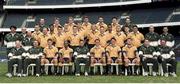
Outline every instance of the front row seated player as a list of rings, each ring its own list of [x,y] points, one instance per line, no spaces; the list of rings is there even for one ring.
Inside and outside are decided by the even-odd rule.
[[[73,50],[73,49],[69,47],[69,42],[68,41],[64,41],[64,47],[63,48],[59,50],[59,57],[60,55],[59,59],[58,57],[59,63],[58,65],[60,66],[60,68],[64,65],[61,65],[66,63],[67,64],[72,62]],[[60,73],[60,72],[59,71],[59,73]]]
[[[139,55],[141,59],[142,65],[144,69],[144,73],[143,76],[148,76],[148,67],[147,63],[152,63],[153,64],[152,69],[153,67],[153,76],[157,76],[156,75],[158,71],[158,65],[157,54],[155,48],[156,47],[150,46],[150,44],[149,40],[145,39],[147,40],[144,40],[144,44],[140,46],[139,53]]]
[[[106,47],[106,51],[107,61],[108,73],[111,74],[111,63],[116,63],[120,65],[122,65],[122,61],[121,52],[121,48],[117,45],[116,44],[116,39],[114,38],[111,39],[111,44],[110,45]],[[119,71],[121,68],[122,67],[119,67]]]
[[[33,47],[28,50],[26,54],[26,56],[24,60],[23,75],[21,76],[27,76],[28,75],[27,72],[27,68],[29,64],[35,64],[36,66],[35,70],[36,72],[36,76],[39,77],[40,75],[40,58],[43,54],[43,50],[42,49],[39,45],[38,41],[34,40],[36,41],[33,41]]]
[[[12,77],[13,69],[13,65],[15,64],[19,65],[17,67],[17,76],[20,77],[21,77],[22,65],[23,67],[22,60],[24,56],[26,56],[25,50],[23,49],[20,41],[15,41],[15,47],[14,47],[11,49],[9,54],[8,55],[9,60],[8,61],[8,73],[5,75],[8,77]]]
[[[85,74],[84,72],[85,76],[88,76],[89,64],[90,64],[89,61],[89,57],[90,55],[89,50],[87,45],[85,45],[85,41],[83,40],[78,41],[80,42],[80,44],[79,42],[80,46],[76,47],[74,52],[75,60],[75,67],[76,71],[75,74],[76,76],[80,76],[80,69],[81,71],[80,67],[80,63],[84,63],[85,65]]]
[[[123,56],[124,56],[125,68],[128,68],[128,72],[132,72],[130,70],[129,64],[131,63],[135,64],[134,68],[134,72],[136,72],[140,64],[140,59],[137,49],[137,47],[132,45],[132,39],[130,38],[127,39],[127,44],[122,48]]]
[[[167,77],[169,76],[169,73],[167,72],[170,72],[170,75],[174,76],[172,77],[177,77],[176,72],[177,62],[175,58],[175,54],[172,50],[172,48],[170,48],[170,47],[166,45],[166,41],[165,40],[161,40],[161,45],[159,47],[158,51],[160,55],[161,56],[159,56],[162,62],[162,63],[163,72],[165,73],[164,76]],[[171,64],[171,66],[169,66],[169,71],[167,71],[167,63]]]
[[[100,44],[100,39],[98,38],[96,39],[95,40],[95,46],[93,48],[92,47],[90,51],[91,57],[91,67],[93,67],[95,63],[99,63],[103,64],[103,67],[105,71],[106,65],[106,59],[105,54],[105,50]]]
[[[54,66],[54,74],[57,74],[57,70],[58,60],[58,49],[54,46],[53,45],[53,40],[52,39],[48,39],[47,42],[48,42],[48,46],[44,48],[43,54],[44,52],[44,54],[41,59],[41,63],[42,73],[44,73],[45,65],[46,64],[53,64]],[[48,67],[50,67],[49,70],[50,75],[52,73],[51,70],[51,66]]]

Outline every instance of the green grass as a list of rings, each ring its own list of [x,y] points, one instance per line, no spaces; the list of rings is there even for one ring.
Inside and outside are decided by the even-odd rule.
[[[31,83],[146,83],[144,82],[151,83],[165,83],[169,82],[174,83],[180,83],[180,65],[179,63],[177,69],[178,77],[174,78],[174,77],[162,77],[160,76],[154,77],[148,76],[150,77],[136,76],[114,76],[116,75],[112,76],[87,76],[89,77],[82,76],[78,77],[74,76],[44,76],[36,77],[32,76],[26,77],[17,77],[7,78],[5,75],[7,71],[7,64],[5,63],[0,63],[0,82],[3,83],[22,83],[26,82]]]

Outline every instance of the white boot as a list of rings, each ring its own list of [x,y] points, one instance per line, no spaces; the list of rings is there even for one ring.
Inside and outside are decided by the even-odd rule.
[[[28,76],[26,74],[22,74],[23,78],[24,77]]]
[[[144,72],[144,75],[142,76],[148,76],[148,72]]]
[[[85,76],[88,76],[88,74],[89,73],[85,72]]]
[[[11,73],[7,73],[6,76],[10,78],[12,77],[12,74]]]
[[[157,73],[155,72],[153,72],[153,76],[157,76]]]
[[[21,77],[21,74],[17,74],[18,77]]]
[[[169,77],[167,76],[170,74],[166,73],[164,75],[165,77]]]
[[[80,76],[79,72],[78,74],[75,74],[75,76]]]
[[[37,74],[36,73],[36,77],[39,77],[41,75]]]
[[[175,73],[176,72],[174,72],[170,74],[174,77],[178,77],[177,76]]]

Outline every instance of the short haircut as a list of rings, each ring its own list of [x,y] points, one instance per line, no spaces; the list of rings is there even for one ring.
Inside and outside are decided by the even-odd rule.
[[[114,38],[111,38],[111,40],[115,40],[116,42],[116,38],[112,37]]]
[[[17,27],[13,25],[9,27],[11,28],[10,29],[14,28],[16,31]]]
[[[112,17],[112,19],[117,19],[117,17]]]
[[[138,29],[138,26],[136,25],[131,26],[134,27],[132,28],[137,27]]]
[[[54,41],[52,39],[48,39],[47,41]]]
[[[101,40],[98,38],[94,40],[96,41],[94,42],[99,41]]]

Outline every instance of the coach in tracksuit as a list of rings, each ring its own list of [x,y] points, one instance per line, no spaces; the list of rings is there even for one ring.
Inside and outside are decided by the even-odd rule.
[[[79,76],[80,76],[80,65],[78,64],[83,63],[85,64],[85,76],[89,75],[88,74],[89,66],[90,62],[89,64],[89,58],[90,54],[89,51],[88,46],[84,45],[85,41],[84,43],[84,40],[80,40],[80,46],[79,46],[76,48],[74,53],[75,59],[76,74],[74,75]]]
[[[20,40],[20,34],[16,33],[16,28],[17,30],[16,26],[11,26],[10,28],[11,32],[5,35],[4,42],[5,45],[7,45],[7,55],[14,46],[15,48],[15,42],[16,40]]]
[[[6,74],[8,77],[12,77],[13,67],[14,64],[17,64],[18,65],[17,68],[18,69],[17,74],[18,72],[17,76],[21,77],[22,65],[22,59],[25,55],[26,56],[25,50],[21,47],[21,42],[20,41],[16,41],[15,44],[16,46],[15,47],[11,49],[10,53],[8,55],[9,58],[8,63],[8,73]]]
[[[161,44],[162,40],[166,41],[166,46],[171,47],[173,47],[175,43],[174,38],[174,36],[168,32],[168,27],[164,27],[163,29],[163,33],[160,35],[159,46]]]
[[[166,64],[168,63],[171,64],[170,69],[170,75],[174,76],[172,77],[177,77],[176,73],[177,61],[175,59],[175,54],[171,49],[171,48],[166,45],[166,41],[164,39],[163,41],[162,39],[161,44],[159,47],[158,52],[160,53],[160,57],[162,61],[162,66],[164,74],[165,72],[164,76],[167,77],[168,77],[169,74],[168,73]]]
[[[32,35],[31,31],[27,31],[27,33],[26,37],[23,38],[22,43],[23,47],[27,52],[33,45],[33,41],[35,40],[32,36]]]
[[[151,25],[149,28],[149,34],[148,32],[145,36],[145,39],[149,40],[149,45],[155,47],[159,46],[158,45],[158,43],[159,37],[160,37],[158,33],[154,32],[154,27]]]
[[[26,59],[25,57],[24,61],[23,76],[27,76],[28,75],[27,72],[27,68],[29,64],[36,64],[36,76],[39,77],[40,73],[40,56],[44,55],[43,54],[43,49],[40,47],[39,46],[38,41],[34,41],[33,43],[33,47],[28,50],[26,54]]]
[[[149,45],[149,40],[146,39],[144,42],[144,44],[140,47],[139,52],[140,58],[141,56],[142,65],[145,71],[144,76],[147,76],[148,74],[148,68],[147,63],[152,63],[153,65],[152,69],[153,67],[153,76],[156,76],[156,74],[158,71],[158,63],[156,51],[154,47]]]

